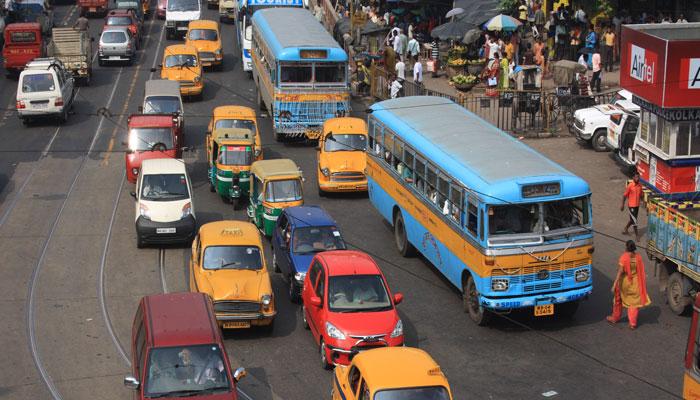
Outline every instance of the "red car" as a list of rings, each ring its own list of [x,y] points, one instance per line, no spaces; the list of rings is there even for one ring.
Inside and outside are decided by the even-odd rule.
[[[363,350],[379,347],[404,345],[403,325],[395,308],[404,298],[399,292],[392,296],[385,278],[377,265],[372,258],[363,252],[346,250],[320,252],[312,260],[304,282],[302,294],[303,305],[302,312],[304,327],[310,330],[319,348],[321,364],[324,369],[330,369],[332,365],[348,365],[353,356]]]
[[[135,183],[143,160],[158,158],[180,158],[182,151],[181,139],[177,132],[178,118],[172,114],[134,114],[128,118],[128,148],[125,155],[125,162],[128,182]]]
[[[142,41],[140,30],[140,24],[138,19],[132,10],[117,9],[109,11],[106,17],[103,29],[107,27],[127,27],[135,38],[137,46],[139,48]]]
[[[165,19],[167,6],[167,0],[158,0],[157,4],[156,15],[158,19]]]

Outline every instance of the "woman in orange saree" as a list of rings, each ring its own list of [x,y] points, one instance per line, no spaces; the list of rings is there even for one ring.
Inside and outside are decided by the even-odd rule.
[[[611,323],[616,323],[622,318],[622,307],[627,308],[630,329],[636,329],[639,308],[649,305],[651,301],[647,293],[645,271],[641,255],[636,252],[636,246],[633,240],[626,241],[626,251],[620,256],[617,275],[612,290],[614,294],[613,309],[612,314],[606,318]]]

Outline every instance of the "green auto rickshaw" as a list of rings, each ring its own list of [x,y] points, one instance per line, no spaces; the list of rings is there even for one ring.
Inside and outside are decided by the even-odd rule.
[[[251,165],[254,161],[255,153],[255,134],[251,130],[242,128],[220,128],[206,134],[207,148],[208,174],[210,186],[210,191],[218,193],[225,201],[230,201],[234,206],[237,210],[249,195]]]
[[[255,161],[251,167],[251,180],[250,199],[247,211],[249,219],[267,236],[271,236],[278,217],[284,208],[303,205],[303,194],[302,185],[303,179],[302,172],[292,160],[284,159]]]

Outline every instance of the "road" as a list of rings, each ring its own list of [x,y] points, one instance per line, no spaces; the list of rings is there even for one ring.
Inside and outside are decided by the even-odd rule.
[[[0,284],[0,348],[4,355],[0,373],[0,399],[125,399],[131,397],[121,380],[129,370],[131,321],[139,298],[148,294],[186,290],[187,248],[136,249],[132,187],[124,178],[123,146],[126,120],[142,100],[144,84],[167,44],[162,21],[151,19],[146,24],[147,40],[134,67],[94,66],[93,84],[80,90],[74,113],[64,126],[49,122],[23,127],[13,112],[16,80],[0,79],[0,202],[0,252],[3,256]],[[592,186],[596,229],[593,296],[584,302],[573,320],[537,319],[524,312],[498,317],[489,328],[475,327],[463,312],[459,295],[423,258],[400,258],[394,246],[391,231],[364,196],[318,198],[314,149],[308,146],[277,144],[272,137],[269,119],[260,118],[266,158],[293,158],[305,172],[305,203],[322,205],[337,220],[348,243],[375,256],[394,292],[404,292],[405,300],[398,308],[404,323],[408,345],[424,348],[439,362],[448,377],[456,399],[537,399],[549,394],[556,398],[678,399],[682,383],[682,361],[690,319],[672,314],[660,297],[651,266],[647,266],[653,305],[641,312],[639,329],[631,332],[624,323],[612,326],[604,322],[611,305],[610,289],[617,258],[624,248],[618,238],[626,217],[618,211],[624,177],[607,155],[579,147],[570,136],[527,143],[586,179]],[[226,333],[226,346],[234,367],[245,366],[250,375],[241,383],[242,399],[329,399],[331,374],[321,369],[312,337],[302,326],[298,307],[289,302],[281,277],[272,273],[279,314],[272,336],[255,330]],[[207,189],[204,132],[212,108],[226,104],[255,105],[255,87],[241,70],[233,26],[222,25],[226,66],[222,72],[205,73],[204,100],[186,104],[186,145],[196,147],[184,157],[194,184],[194,200],[199,223],[223,219],[246,220],[245,211],[235,211]],[[77,17],[74,6],[56,6],[57,20],[71,22]],[[92,19],[90,32],[97,39],[100,19]],[[203,10],[206,18],[217,19],[216,10]],[[366,106],[354,104],[361,115]]]

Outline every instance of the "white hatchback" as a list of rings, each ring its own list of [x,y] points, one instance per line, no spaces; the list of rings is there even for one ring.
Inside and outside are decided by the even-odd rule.
[[[18,115],[24,124],[28,124],[31,119],[39,117],[58,117],[62,123],[67,120],[69,111],[73,103],[75,95],[75,87],[74,80],[71,74],[57,58],[37,58],[27,64],[19,76],[16,100],[16,107]]]
[[[135,220],[137,239],[137,247],[141,248],[148,244],[190,243],[196,231],[196,221],[192,198],[191,182],[187,174],[184,161],[180,159],[163,158],[143,160],[136,184],[136,191],[130,194],[136,199],[135,212]]]

